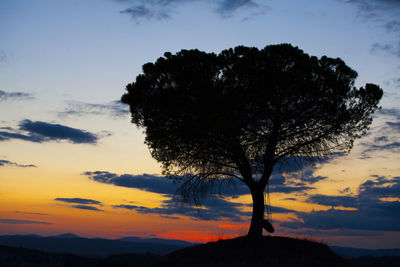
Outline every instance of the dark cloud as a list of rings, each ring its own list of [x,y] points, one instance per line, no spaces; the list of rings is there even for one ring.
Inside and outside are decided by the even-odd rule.
[[[207,220],[216,220],[227,219],[235,221],[242,221],[244,216],[251,216],[251,212],[241,210],[248,206],[240,203],[235,203],[224,200],[225,199],[215,198],[209,199],[203,202],[201,207],[197,207],[190,205],[184,205],[172,198],[162,201],[161,207],[151,208],[135,205],[115,205],[112,207],[133,210],[139,213],[144,214],[155,214],[165,216],[171,216],[176,217],[177,215],[190,217],[194,219]]]
[[[97,136],[91,133],[78,129],[65,126],[64,125],[47,123],[48,122],[24,120],[20,124],[20,129],[28,132],[33,135],[37,135],[41,136],[46,139],[53,140],[67,140],[73,143],[96,143],[97,139]]]
[[[169,18],[170,16],[167,12],[153,5],[149,7],[149,6],[145,4],[142,4],[125,9],[119,12],[122,14],[128,14],[131,18],[137,22],[139,22],[143,19],[153,19],[151,18],[164,19]]]
[[[90,199],[78,198],[56,198],[53,200],[69,203],[86,204],[92,204],[99,205],[103,204],[99,201]]]
[[[53,224],[49,222],[37,221],[26,220],[12,219],[8,219],[2,218],[4,219],[0,219],[0,223],[9,224]]]
[[[31,167],[37,167],[36,165],[30,164],[24,165],[26,164],[19,164],[15,162],[13,162],[6,160],[0,160],[0,167],[3,166],[12,166],[24,168]],[[1,137],[1,133],[0,131],[0,135]]]
[[[348,193],[352,190],[351,189],[350,187],[347,187],[341,190],[338,190],[338,192],[342,194]]]
[[[104,211],[96,207],[87,205],[72,205],[71,207],[79,209],[88,210],[95,211],[99,211],[103,212]]]
[[[194,219],[207,220],[216,220],[227,219],[235,221],[242,221],[246,217],[252,216],[250,211],[244,211],[243,208],[248,208],[253,205],[249,204],[233,203],[220,198],[211,198],[203,202],[200,207],[189,205],[184,205],[171,198],[168,199],[163,201],[160,207],[152,208],[136,205],[125,204],[113,205],[114,208],[119,208],[123,209],[134,210],[139,213],[146,214],[156,214],[162,216],[172,216],[177,219],[177,216],[186,216]],[[294,212],[293,210],[280,207],[271,206],[272,213],[289,213]]]
[[[93,172],[85,172],[84,175],[88,176],[91,180],[107,184],[110,184],[123,187],[134,188],[150,192],[162,194],[174,194],[177,189],[177,185],[173,183],[170,179],[154,175],[145,174],[139,175],[133,175],[127,174],[117,175],[117,174],[104,171],[97,171]]]
[[[387,125],[392,129],[393,129],[399,133],[400,133],[400,121],[398,122],[386,122],[386,126]]]
[[[332,206],[330,209],[310,212],[296,212],[297,217],[301,220],[293,220],[289,222],[283,222],[280,226],[297,229],[302,227],[325,230],[330,229],[349,229],[379,231],[400,231],[400,201],[385,201],[384,198],[398,198],[400,195],[400,177],[389,178],[380,176],[374,176],[374,178],[366,181],[359,186],[359,191],[357,196],[330,196],[316,195],[308,197],[308,202]],[[334,208],[337,206],[352,207],[356,210],[342,210]]]
[[[364,202],[375,202],[375,201],[385,197],[400,197],[400,177],[397,176],[390,179],[383,176],[378,176],[373,180],[368,180],[360,185],[359,192],[359,198]]]
[[[0,90],[0,103],[1,101],[12,100],[30,100],[34,99],[33,95],[29,93],[21,92],[7,92]]]
[[[233,14],[236,10],[244,8],[256,8],[260,6],[253,1],[251,0],[222,0],[218,2],[218,5],[217,12],[223,16],[229,16]]]
[[[124,117],[130,114],[129,110],[129,106],[125,104],[118,100],[103,104],[99,104],[87,103],[75,101],[68,101],[68,107],[63,111],[58,113],[58,116],[63,118],[67,117],[76,116],[99,115],[107,115],[116,118]]]
[[[288,185],[284,185],[282,186],[270,186],[270,192],[275,193],[283,193],[288,194],[296,192],[302,192],[307,190],[314,189],[314,187],[311,187],[303,185],[293,186]]]
[[[119,12],[123,14],[129,15],[132,19],[138,23],[144,20],[157,19],[163,19],[170,18],[175,10],[180,6],[197,2],[201,2],[198,0],[126,0],[113,0],[116,2],[130,6]],[[266,6],[262,6],[258,4],[253,0],[201,0],[205,3],[215,7],[214,11],[223,17],[231,17],[236,11],[246,9],[256,10],[259,13],[265,12]],[[251,15],[255,16],[256,14]]]
[[[290,228],[310,228],[326,230],[333,229],[347,229],[370,230],[375,231],[379,230],[384,231],[400,231],[400,227],[399,223],[400,217],[399,213],[400,209],[400,205],[398,202],[395,207],[390,209],[388,216],[383,215],[382,213],[373,215],[362,211],[339,210],[334,208],[322,211],[313,211],[309,213],[296,213],[297,215],[303,222],[299,221],[285,222],[279,225]],[[379,211],[386,211],[384,207],[381,207]]]
[[[370,154],[376,152],[386,152],[396,153],[396,154],[400,152],[400,144],[399,140],[400,136],[400,109],[383,109],[378,112],[375,117],[385,121],[385,123],[370,131],[370,136],[374,136],[366,141],[362,142],[361,145],[364,149],[361,155],[362,158],[370,158]]]
[[[79,129],[74,128],[58,124],[55,124],[39,121],[24,120],[19,123],[19,129],[12,129],[8,131],[0,131],[0,141],[4,141],[12,139],[16,139],[40,143],[44,142],[53,141],[60,141],[64,140],[72,143],[79,144],[96,144],[99,137],[95,134]]]
[[[188,204],[183,205],[174,194],[177,190],[179,184],[173,182],[168,178],[155,175],[144,174],[140,175],[135,175],[125,174],[119,175],[104,171],[84,172],[84,174],[90,179],[98,182],[142,190],[155,193],[162,194],[169,198],[163,201],[160,207],[150,208],[134,204],[121,204],[112,206],[115,208],[134,210],[139,213],[146,214],[157,214],[161,216],[171,216],[175,217],[178,215],[190,217],[203,220],[209,220],[228,219],[236,221],[241,221],[243,216],[250,216],[251,212],[241,210],[252,206],[239,203],[234,203],[218,197],[216,191],[211,191],[208,197],[202,201],[200,207]],[[222,195],[234,197],[243,194],[249,194],[248,188],[244,185],[237,183],[233,186],[236,188],[235,193],[228,190],[220,192]],[[276,191],[300,191],[302,188],[294,190],[295,186],[285,186],[283,181],[277,181],[280,187]],[[292,211],[288,209],[277,207],[271,207],[272,213],[287,213]]]
[[[371,50],[372,52],[383,51],[394,55],[398,57],[400,57],[400,42],[396,43],[388,44],[375,43],[372,45]]]
[[[371,152],[382,151],[395,153],[399,153],[400,151],[400,142],[390,142],[382,144],[363,143],[361,144],[367,147],[368,148],[363,151],[363,155],[367,155],[366,154]]]
[[[175,184],[172,180],[162,176],[146,174],[138,175],[124,174],[120,175],[104,171],[97,171],[93,172],[86,172],[82,174],[86,175],[91,180],[107,184],[131,188],[134,188],[150,192],[167,195],[171,195],[176,193],[180,184],[178,180]],[[308,180],[312,180],[314,182],[312,178],[307,176],[304,181],[300,181],[304,177],[292,177],[286,178],[279,174],[274,174],[271,178],[269,188],[270,192],[281,193],[301,192],[307,190],[313,189],[315,187],[308,186]],[[231,179],[230,183],[223,183],[224,181],[217,185],[208,192],[211,194],[218,194],[232,197],[236,197],[242,195],[250,194],[248,187],[243,183]],[[316,180],[320,180],[322,179],[317,177]],[[312,173],[308,173],[308,175],[312,175]]]
[[[316,195],[311,195],[307,200],[307,202],[317,204],[329,206],[353,207],[354,208],[358,206],[357,199],[356,197],[348,196],[336,196]]]
[[[392,117],[400,121],[400,109],[395,108],[387,109],[384,108],[380,110],[376,113],[376,116],[387,116]]]

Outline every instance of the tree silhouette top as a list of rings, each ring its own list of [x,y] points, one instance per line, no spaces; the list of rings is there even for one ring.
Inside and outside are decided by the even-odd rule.
[[[185,181],[182,192],[186,199],[197,196],[199,192],[205,192],[206,186],[223,178],[236,178],[248,186],[253,197],[253,218],[259,227],[260,215],[254,219],[255,208],[276,164],[294,157],[309,159],[329,155],[335,152],[348,152],[352,147],[354,140],[366,132],[372,121],[371,115],[377,108],[383,92],[377,85],[367,84],[361,88],[353,87],[357,74],[340,59],[310,56],[299,49],[288,44],[266,46],[263,50],[240,46],[233,49],[224,50],[220,54],[208,53],[197,50],[182,50],[176,54],[166,53],[154,63],[143,64],[143,74],[138,75],[135,82],[127,85],[127,93],[122,96],[122,102],[129,104],[132,115],[132,122],[145,130],[146,142],[153,157],[162,164],[163,171],[165,175],[193,177]]]

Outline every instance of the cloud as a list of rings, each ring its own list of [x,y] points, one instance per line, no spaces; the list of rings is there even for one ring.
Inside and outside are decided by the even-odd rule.
[[[33,167],[37,167],[36,165],[30,164],[24,165],[26,164],[19,164],[15,162],[7,161],[9,160],[0,160],[0,167],[3,166],[14,166],[24,168]]]
[[[90,199],[78,198],[56,198],[53,200],[69,203],[86,204],[92,204],[99,205],[103,204],[99,201]]]
[[[218,7],[216,11],[223,16],[229,16],[233,13],[239,9],[246,8],[257,8],[260,6],[251,0],[222,0],[218,2]]]
[[[131,188],[134,188],[150,192],[161,194],[174,194],[177,189],[177,185],[175,184],[169,179],[160,176],[147,174],[137,175],[125,174],[119,175],[105,171],[96,171],[94,172],[85,172],[84,175],[88,176],[89,179],[102,183]]]
[[[400,2],[397,0],[347,0],[344,2],[354,5],[358,8],[358,16],[362,18],[366,21],[370,21],[377,24],[385,29],[389,33],[395,35],[396,41],[392,43],[383,43],[377,42],[373,45],[371,49],[373,52],[380,51],[384,51],[394,55],[400,58]]]
[[[375,116],[387,116],[392,117],[400,121],[400,109],[395,108],[387,109],[389,108],[384,108],[378,111],[377,112]]]
[[[194,219],[207,220],[217,220],[228,219],[234,221],[242,221],[244,216],[251,216],[251,212],[243,211],[242,208],[249,207],[245,204],[231,202],[218,198],[209,199],[203,202],[201,207],[197,207],[190,205],[184,205],[171,198],[168,199],[163,201],[160,207],[152,208],[136,205],[126,205],[122,204],[112,206],[115,208],[119,208],[131,210],[134,210],[139,213],[144,214],[155,214],[165,216],[171,216],[176,217],[177,215],[190,217]]]
[[[1,49],[0,50],[0,63],[5,62],[7,60],[7,56],[5,52]]]
[[[379,214],[373,215],[360,211],[336,210],[338,209],[333,208],[323,211],[313,211],[309,213],[296,213],[297,215],[303,222],[299,221],[285,222],[279,225],[290,228],[309,228],[325,230],[336,229],[351,229],[380,231],[400,231],[400,226],[398,223],[400,216],[394,212],[400,212],[399,204],[396,204],[397,208],[391,210],[391,216],[384,216]]]
[[[99,137],[98,135],[79,129],[74,128],[66,126],[59,124],[54,124],[41,121],[32,121],[27,119],[19,122],[19,128],[17,129],[8,128],[8,131],[0,131],[0,141],[4,141],[12,139],[16,139],[28,141],[41,143],[51,141],[60,141],[64,140],[72,143],[79,144],[96,144]]]
[[[84,172],[84,174],[90,179],[98,182],[131,188],[134,188],[154,193],[162,194],[169,199],[163,201],[160,207],[152,208],[147,207],[136,204],[123,204],[113,205],[114,208],[133,210],[139,213],[146,214],[157,214],[161,216],[170,216],[175,217],[179,215],[204,220],[211,220],[228,219],[236,221],[241,221],[243,216],[251,216],[251,212],[245,211],[242,209],[252,207],[246,204],[234,203],[218,197],[215,191],[211,191],[208,198],[203,200],[200,207],[188,204],[184,205],[179,201],[174,194],[177,190],[179,184],[173,183],[169,178],[149,174],[135,175],[125,174],[119,175],[104,171]],[[249,191],[245,185],[236,184],[236,192],[234,193],[227,189],[226,192],[220,192],[226,196],[236,196],[239,194],[249,194]],[[277,207],[271,207],[273,213],[287,213],[292,211],[288,209]],[[284,190],[289,190],[283,185],[281,185]]]
[[[89,103],[74,101],[68,101],[68,107],[63,111],[58,113],[58,116],[62,118],[74,116],[100,115],[106,115],[110,116],[114,118],[124,118],[131,113],[129,111],[129,106],[125,104],[118,100],[103,104],[97,104]]]
[[[91,199],[79,198],[56,198],[53,200],[68,203],[77,204],[79,205],[70,205],[70,207],[78,209],[88,210],[97,211],[102,211],[102,212],[104,211],[92,205],[98,205],[102,206],[102,203],[99,201]]]
[[[400,142],[390,142],[392,143],[380,144],[370,144],[364,143],[362,144],[368,146],[368,149],[364,150],[363,153],[373,152],[378,151],[385,151],[395,153],[399,153],[400,151]]]
[[[175,183],[166,177],[148,174],[137,175],[125,174],[120,175],[104,171],[99,171],[89,172],[82,173],[87,176],[91,180],[107,184],[131,188],[134,188],[150,192],[167,195],[171,195],[176,193],[180,184],[179,181]],[[314,184],[312,173],[308,172],[305,177],[299,176],[286,178],[280,174],[274,174],[271,178],[269,188],[270,192],[281,193],[286,193],[301,192],[315,188],[307,185],[311,179]],[[242,195],[246,195],[250,193],[248,187],[243,183],[232,180],[225,184],[221,180],[221,184],[216,186],[209,191],[210,194],[218,194],[226,196],[235,197]],[[322,180],[318,176],[315,180]],[[304,178],[304,182],[300,180]]]
[[[400,121],[398,122],[386,122],[386,126],[387,125],[392,129],[393,129],[399,133],[400,133]]]
[[[53,224],[49,222],[37,221],[25,220],[11,219],[0,219],[0,223],[9,224]]]
[[[392,54],[398,57],[400,57],[400,41],[397,43],[387,44],[375,43],[372,45],[371,50],[372,52],[383,51],[387,53]]]
[[[381,109],[375,116],[375,118],[379,118],[386,122],[382,125],[381,125],[370,131],[370,136],[375,138],[366,139],[368,140],[363,142],[362,141],[361,145],[364,149],[361,154],[362,158],[370,158],[369,154],[381,151],[387,153],[387,152],[396,153],[396,154],[400,152],[400,113],[400,109]]]
[[[135,21],[139,23],[144,20],[158,19],[159,20],[170,18],[175,10],[182,5],[192,4],[201,1],[197,0],[129,0],[113,0],[116,2],[130,6],[119,12],[128,15]],[[229,17],[239,10],[248,9],[257,11],[257,14],[252,14],[252,16],[265,12],[266,6],[257,4],[254,0],[202,0],[201,2],[214,6],[213,10],[223,18]]]
[[[2,90],[0,90],[0,103],[1,101],[14,100],[31,100],[35,98],[31,95],[33,94],[22,92],[6,92]],[[0,56],[1,58],[1,54]]]
[[[105,210],[102,210],[96,207],[87,205],[72,205],[71,207],[79,209],[88,210],[95,211],[99,211],[103,212]]]
[[[348,229],[378,231],[400,231],[400,201],[385,201],[384,198],[397,198],[400,194],[400,177],[395,177],[389,178],[381,176],[374,176],[373,179],[368,180],[360,185],[357,196],[330,196],[316,195],[308,197],[308,202],[332,206],[330,209],[310,212],[296,212],[297,217],[301,220],[293,220],[289,222],[284,222],[279,225],[295,229],[306,227],[307,228],[327,230],[334,229]],[[336,209],[336,206],[352,207],[357,210],[344,210]]]
[[[317,204],[329,206],[335,206],[352,207],[354,208],[358,206],[357,199],[356,197],[348,196],[336,196],[316,195],[311,195],[307,200],[307,202]]]

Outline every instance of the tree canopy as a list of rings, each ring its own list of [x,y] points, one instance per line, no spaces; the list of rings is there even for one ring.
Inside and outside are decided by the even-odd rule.
[[[197,50],[182,50],[176,54],[166,53],[154,63],[143,64],[143,74],[138,75],[135,82],[128,84],[122,102],[129,104],[133,123],[144,129],[147,144],[153,157],[162,164],[164,175],[186,178],[181,191],[186,198],[195,197],[216,181],[238,179],[248,186],[253,198],[253,218],[249,233],[260,235],[260,227],[265,207],[258,207],[262,193],[268,183],[274,166],[290,158],[312,159],[329,155],[335,152],[349,152],[355,139],[366,133],[372,121],[371,115],[377,108],[383,93],[379,86],[370,83],[358,89],[354,85],[357,73],[338,58],[310,56],[298,48],[288,44],[267,46],[263,49],[240,46],[222,51],[220,54],[208,53]]]

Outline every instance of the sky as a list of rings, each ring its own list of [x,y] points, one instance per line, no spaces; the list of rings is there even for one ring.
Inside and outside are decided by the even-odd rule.
[[[235,192],[227,191],[224,198],[209,197],[198,207],[184,205],[175,199],[176,185],[161,175],[160,164],[152,158],[145,144],[143,130],[131,123],[129,109],[119,101],[128,83],[133,82],[145,63],[153,62],[167,51],[175,53],[185,48],[218,53],[222,50],[240,45],[262,48],[270,44],[289,43],[314,56],[340,57],[349,66],[358,72],[357,87],[374,82],[384,90],[380,111],[376,113],[368,134],[357,140],[350,153],[290,173],[274,172],[270,186],[273,223],[276,229],[276,235],[306,238],[334,245],[368,248],[400,248],[400,18],[400,0],[167,0],[1,0],[0,5],[0,234],[38,234],[46,236],[69,232],[85,237],[118,238],[128,236],[167,238],[204,242],[247,234],[251,215],[251,199],[246,188],[239,184]]]

